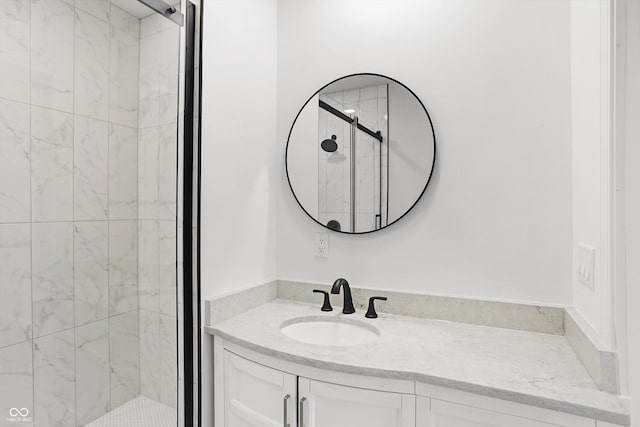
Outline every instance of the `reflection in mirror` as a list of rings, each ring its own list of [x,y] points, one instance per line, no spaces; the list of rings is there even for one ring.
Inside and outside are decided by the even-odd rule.
[[[407,87],[390,78],[375,74],[358,74],[339,79],[327,85],[314,94],[301,109],[292,126],[287,144],[286,165],[289,182],[296,199],[305,212],[318,223],[332,230],[348,233],[366,233],[386,227],[404,216],[417,202],[427,187],[435,161],[435,136],[430,118],[423,104]]]

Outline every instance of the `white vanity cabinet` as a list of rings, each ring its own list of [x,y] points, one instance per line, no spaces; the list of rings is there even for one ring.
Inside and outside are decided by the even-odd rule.
[[[337,372],[282,360],[250,350],[216,336],[214,342],[214,426],[206,427],[608,427],[613,425],[583,417],[457,390],[407,380],[371,377]]]
[[[379,427],[415,427],[415,395],[403,394],[350,387],[299,377],[298,380],[301,421],[298,427],[352,427],[356,426]]]

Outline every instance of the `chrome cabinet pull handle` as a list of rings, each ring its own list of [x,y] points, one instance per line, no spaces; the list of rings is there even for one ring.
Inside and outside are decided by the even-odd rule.
[[[290,427],[290,425],[288,421],[288,400],[292,397],[288,394],[284,397],[283,402],[283,407],[284,419],[283,426],[286,427]]]
[[[304,427],[304,403],[307,399],[304,397],[300,399],[299,408],[300,419],[299,423],[299,427]]]

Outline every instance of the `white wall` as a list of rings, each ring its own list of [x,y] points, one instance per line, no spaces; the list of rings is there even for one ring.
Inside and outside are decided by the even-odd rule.
[[[571,299],[571,171],[569,27],[569,0],[516,1],[512,0],[448,0],[379,2],[327,0],[280,0],[278,10],[278,92],[277,139],[279,184],[278,223],[278,278],[329,282],[342,275],[354,285],[422,292],[550,303],[569,303]],[[407,217],[385,230],[362,237],[330,233],[330,258],[321,260],[313,256],[314,233],[323,229],[305,216],[290,193],[284,173],[284,147],[291,122],[308,96],[332,79],[355,72],[377,72],[398,79],[417,93],[433,116],[438,143],[438,157],[433,181],[424,198]]]
[[[626,113],[625,128],[626,149],[625,156],[627,161],[626,170],[626,235],[627,239],[626,274],[626,293],[623,297],[627,307],[627,316],[628,333],[626,337],[627,343],[627,349],[629,394],[632,401],[632,418],[636,427],[640,424],[640,401],[640,335],[637,330],[640,323],[640,259],[640,170],[638,166],[640,162],[640,122],[638,118],[640,114],[640,1],[636,0],[625,2],[627,10],[626,28],[627,34],[626,41]]]
[[[319,217],[318,197],[319,189],[319,144],[318,137],[319,133],[318,114],[318,94],[309,101],[296,120],[296,125],[293,129],[289,141],[288,156],[288,171],[291,185],[301,205],[315,218]],[[279,152],[279,147],[276,147],[276,152]]]
[[[601,302],[604,295],[603,288],[606,284],[601,267],[603,246],[601,240],[601,145],[603,125],[601,121],[601,34],[599,30],[601,23],[601,0],[571,0],[570,12],[571,40],[572,133],[573,231],[573,302],[575,307],[599,335],[604,326],[601,317]],[[595,289],[591,290],[577,280],[578,262],[577,246],[580,242],[595,248],[596,252]]]
[[[202,300],[242,287],[274,279],[276,274],[275,229],[276,175],[274,167],[277,147],[275,139],[277,2],[273,0],[207,0],[204,11],[203,53],[202,194],[201,254],[202,258]]]
[[[202,301],[221,294],[274,279],[276,270],[275,230],[276,226],[275,189],[280,184],[275,173],[276,155],[275,127],[277,0],[208,0],[203,4],[202,101],[202,116],[201,281]],[[201,376],[203,402],[213,402],[212,337],[200,331],[202,338],[201,352],[203,361]],[[203,426],[213,426],[213,409],[210,403],[201,406]]]

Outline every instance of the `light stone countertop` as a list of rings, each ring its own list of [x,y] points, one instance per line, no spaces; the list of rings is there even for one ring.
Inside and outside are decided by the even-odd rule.
[[[281,323],[293,318],[308,316],[342,317],[341,308],[334,307],[334,312],[321,312],[318,305],[275,299],[217,324],[206,327],[207,332],[258,352],[284,360],[324,369],[368,376],[411,380],[577,415],[621,425],[629,425],[629,409],[626,401],[618,396],[599,390],[563,336],[379,313],[378,319],[366,319],[362,310],[346,317],[373,325],[380,330],[380,337],[375,341],[361,345],[340,347],[306,344],[290,338],[280,332]]]

